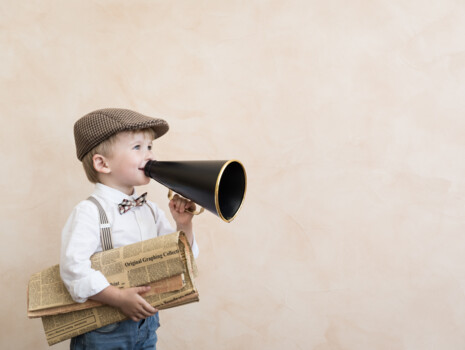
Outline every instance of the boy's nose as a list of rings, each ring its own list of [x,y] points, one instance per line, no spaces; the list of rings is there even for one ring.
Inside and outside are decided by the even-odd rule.
[[[146,153],[145,158],[147,160],[153,160],[154,158],[153,152],[150,150],[149,149]]]

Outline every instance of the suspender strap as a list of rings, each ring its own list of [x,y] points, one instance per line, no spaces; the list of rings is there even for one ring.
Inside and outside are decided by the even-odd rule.
[[[91,196],[87,199],[96,205],[99,212],[100,231],[100,235],[102,250],[106,250],[113,249],[113,246],[111,234],[111,227],[108,220],[107,216],[103,208],[99,202],[95,197]]]
[[[102,250],[108,250],[113,249],[113,246],[111,234],[111,227],[108,220],[107,216],[103,208],[98,200],[95,197],[91,196],[87,199],[95,204],[99,212],[100,237],[101,240]],[[146,201],[146,203],[150,210],[153,216],[155,223],[158,222],[154,211],[152,207]]]
[[[151,205],[150,206],[148,202],[144,203],[148,206],[153,216],[155,223],[157,222],[157,219],[154,211]]]

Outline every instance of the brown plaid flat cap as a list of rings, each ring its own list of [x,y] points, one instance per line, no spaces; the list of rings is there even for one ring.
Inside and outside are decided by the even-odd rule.
[[[86,154],[102,142],[119,132],[131,130],[136,130],[150,128],[154,130],[155,134],[155,138],[162,136],[168,131],[169,127],[168,123],[162,119],[149,117],[133,111],[125,109],[111,108],[97,110],[85,115],[76,122],[74,126],[74,133],[77,157],[81,162]]]

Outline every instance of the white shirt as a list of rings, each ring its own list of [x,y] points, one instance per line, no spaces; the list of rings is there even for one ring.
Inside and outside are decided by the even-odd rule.
[[[109,286],[109,283],[102,273],[91,268],[90,258],[94,253],[102,251],[100,239],[100,226],[98,210],[95,204],[85,199],[74,208],[66,223],[62,232],[62,240],[60,264],[61,277],[73,299],[77,302],[84,302],[90,297],[98,293]],[[175,232],[162,210],[154,202],[148,202],[155,214],[156,222],[148,205],[133,208],[124,214],[119,214],[118,205],[124,198],[133,200],[138,197],[136,193],[130,196],[108,186],[98,183],[92,195],[100,202],[108,218],[112,232],[113,247],[116,248]],[[192,247],[194,257],[197,257],[199,252],[195,237]]]

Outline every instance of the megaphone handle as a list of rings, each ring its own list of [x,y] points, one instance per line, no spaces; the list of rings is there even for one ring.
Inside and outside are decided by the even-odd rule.
[[[204,209],[202,206],[199,211],[194,211],[191,209],[186,209],[186,211],[194,215],[198,215],[202,213],[203,213]],[[171,201],[172,200],[174,196],[173,191],[170,189],[169,188],[168,197]]]

